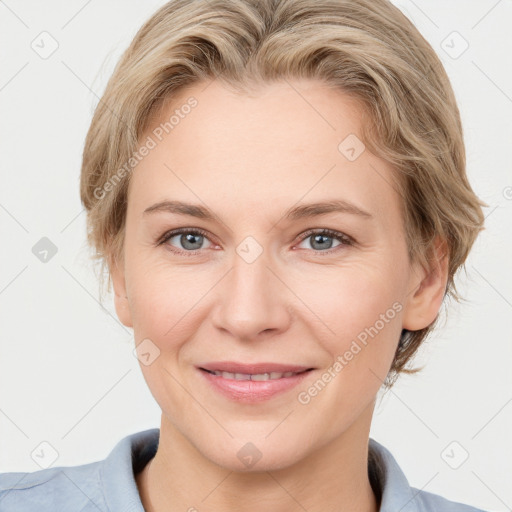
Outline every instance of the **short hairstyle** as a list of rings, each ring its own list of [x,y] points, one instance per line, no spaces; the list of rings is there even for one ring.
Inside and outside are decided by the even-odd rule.
[[[174,0],[165,4],[146,21],[120,59],[95,110],[84,146],[80,188],[81,200],[87,212],[87,236],[89,245],[95,249],[94,259],[101,262],[101,283],[108,270],[114,262],[122,262],[128,189],[138,147],[151,119],[181,90],[203,80],[219,79],[225,86],[244,93],[260,85],[286,79],[316,79],[350,96],[360,105],[363,131],[360,137],[367,149],[394,166],[393,185],[399,193],[410,260],[428,265],[434,256],[434,243],[437,236],[446,242],[448,261],[448,280],[444,295],[460,300],[454,281],[455,274],[461,268],[484,222],[482,206],[487,206],[474,193],[467,179],[465,149],[460,115],[449,79],[435,51],[406,16],[387,0]],[[413,373],[419,370],[406,365],[437,322],[439,314],[431,325],[415,332],[403,329],[385,385],[391,387],[400,372]]]

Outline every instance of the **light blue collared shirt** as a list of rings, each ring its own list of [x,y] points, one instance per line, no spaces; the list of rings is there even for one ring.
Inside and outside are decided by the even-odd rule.
[[[71,467],[52,467],[29,473],[25,472],[0,473],[0,512],[144,512],[134,475],[139,472],[156,453],[159,439],[159,429],[155,428],[133,434],[121,439],[108,456],[100,461]],[[380,512],[485,512],[480,509],[445,499],[438,495],[410,487],[406,478],[391,453],[374,439],[369,438],[369,452],[379,460],[382,473],[377,479],[382,494]],[[199,511],[201,506],[197,504]]]

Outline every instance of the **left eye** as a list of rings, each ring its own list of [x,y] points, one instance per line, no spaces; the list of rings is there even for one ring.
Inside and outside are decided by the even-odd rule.
[[[310,246],[316,251],[327,251],[334,248],[332,247],[333,240],[337,240],[340,243],[333,249],[335,249],[341,245],[351,245],[351,239],[342,233],[330,230],[321,230],[323,231],[308,232],[302,235],[301,243],[311,239]]]

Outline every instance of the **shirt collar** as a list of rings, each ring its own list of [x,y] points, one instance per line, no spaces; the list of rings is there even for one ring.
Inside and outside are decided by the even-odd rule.
[[[376,466],[375,470],[378,476],[378,484],[382,493],[379,512],[417,512],[419,511],[415,497],[416,494],[410,486],[403,472],[395,459],[389,450],[370,437],[369,442],[369,450],[376,462]]]
[[[144,512],[134,474],[140,471],[155,454],[158,447],[160,429],[154,428],[130,435],[120,440],[109,455],[103,462],[101,469],[101,477],[105,499],[110,510],[115,510],[121,512]],[[406,478],[390,451],[370,437],[369,441],[370,459],[375,461],[375,472],[381,493],[381,501],[379,512],[418,512],[415,495]]]
[[[159,429],[155,428],[133,434],[121,439],[104,461],[101,470],[101,477],[105,499],[109,509],[118,512],[144,512],[134,475],[139,470],[153,457],[158,446],[159,436]]]

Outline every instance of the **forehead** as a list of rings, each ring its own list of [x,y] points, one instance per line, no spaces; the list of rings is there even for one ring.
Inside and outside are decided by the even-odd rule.
[[[141,212],[151,204],[168,199],[177,199],[197,203],[203,201],[213,210],[222,209],[227,215],[239,212],[243,208],[254,213],[263,210],[277,214],[296,203],[330,199],[344,199],[377,215],[398,210],[399,198],[394,187],[391,166],[365,149],[361,139],[362,110],[356,100],[320,82],[307,80],[289,80],[266,85],[248,94],[237,93],[217,81],[197,83],[181,91],[166,104],[148,126],[140,142],[151,140],[154,146],[136,167],[131,178],[128,208]]]

